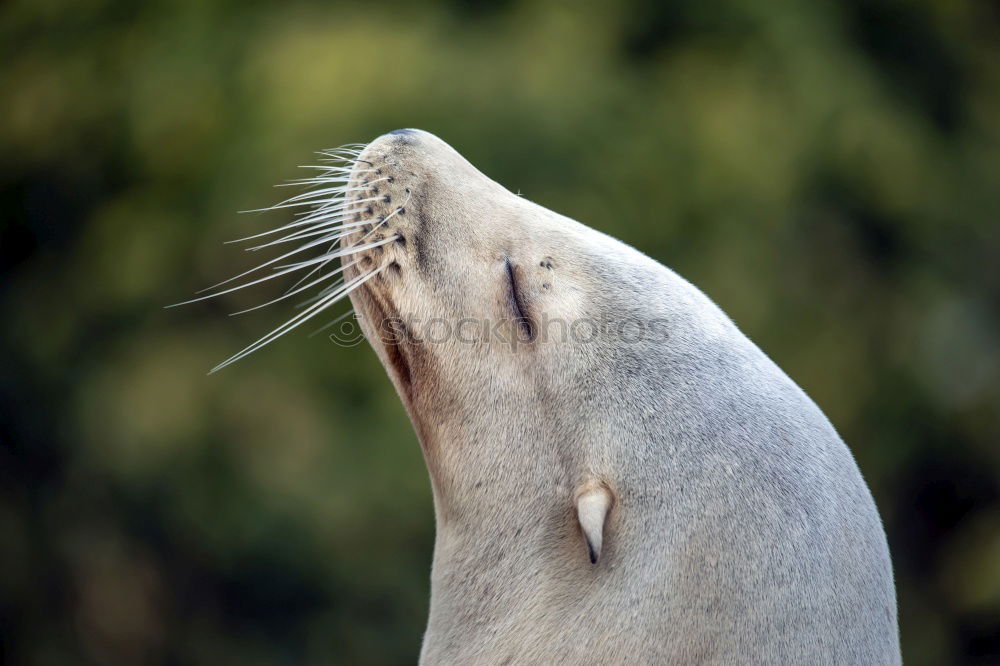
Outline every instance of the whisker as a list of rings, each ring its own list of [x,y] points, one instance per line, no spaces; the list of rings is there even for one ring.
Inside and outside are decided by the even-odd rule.
[[[394,216],[402,211],[412,195],[412,192],[403,203],[403,205],[398,207],[391,213],[380,221],[377,225],[359,240],[362,241],[368,238],[375,230]],[[335,257],[331,257],[321,263],[296,282],[289,291],[293,289],[309,277],[314,273],[320,270]],[[337,229],[344,229],[350,227],[355,227],[367,225],[368,221],[357,222],[357,223],[342,225]],[[323,296],[325,292],[325,290],[313,299],[309,299],[299,304],[295,307],[300,307],[310,302]],[[329,251],[332,251],[334,246],[332,245]],[[342,237],[349,234],[343,234],[339,237]]]
[[[214,367],[208,374],[212,374],[245,357],[307,321],[320,312],[343,298],[385,269],[386,265],[384,265],[347,283],[339,290],[331,294],[325,299],[317,303],[280,326],[225,361]]]
[[[213,298],[271,280],[276,278],[299,270],[302,266],[292,266],[246,283],[235,286],[224,290],[198,297],[178,303],[169,305],[164,307],[171,308],[189,304]]]
[[[332,238],[322,238],[314,240],[303,245],[296,249],[274,258],[246,271],[198,292],[199,293],[213,289],[255,272],[289,257],[311,248],[325,243],[332,239]],[[278,271],[281,267],[274,269]]]
[[[313,201],[300,201],[292,203],[281,203],[269,207],[239,211],[241,213],[264,212],[286,208],[315,205],[319,202]],[[328,210],[331,207],[343,207],[354,204],[359,203],[379,200],[384,197],[372,197],[368,198],[358,199],[349,201],[332,199],[330,205],[324,207]]]
[[[307,185],[317,184],[336,183],[340,182],[345,183],[350,182],[350,178],[331,178],[318,177],[312,178],[293,179],[283,183],[276,184],[274,187],[285,187]],[[367,189],[372,184],[388,180],[388,176],[372,180],[365,183],[361,186],[353,188],[349,188],[345,191],[363,190]]]
[[[288,289],[291,291],[317,271],[322,270],[335,257],[331,257],[327,260],[319,264],[303,276],[294,284]],[[338,229],[361,226],[368,223],[367,221],[363,221],[350,224],[337,226]],[[340,238],[347,234],[342,234],[332,243],[327,251],[328,254],[334,250]]]
[[[311,290],[319,292],[294,307],[301,310],[279,326],[213,368],[210,373],[215,373],[256,351],[338,303],[386,268],[387,264],[347,279],[347,269],[361,265],[361,253],[393,243],[401,237],[397,234],[375,240],[369,240],[395,216],[401,214],[409,198],[384,217],[373,219],[371,202],[386,201],[386,196],[371,196],[379,190],[375,185],[393,179],[383,175],[373,162],[360,158],[368,145],[359,143],[317,151],[318,161],[299,167],[319,172],[306,177],[293,179],[275,187],[301,187],[301,191],[271,206],[243,211],[258,213],[287,209],[293,220],[275,228],[226,242],[235,243],[264,239],[245,249],[254,252],[291,243],[292,248],[241,273],[199,291],[197,297],[166,307],[174,307],[218,297],[294,273],[294,283],[282,293],[262,303],[231,313],[237,315],[263,308]],[[315,335],[352,315],[352,309],[310,334]],[[339,259],[339,267],[329,266]],[[362,234],[357,231],[362,228],[368,229]]]
[[[320,151],[316,153],[320,162],[339,163],[351,162],[359,156],[360,152],[348,151],[341,151],[334,153]]]
[[[326,171],[341,171],[347,173],[352,173],[350,167],[339,167],[328,165],[298,165],[298,168],[309,169],[314,169]],[[375,169],[361,169],[363,170],[354,171],[353,173],[371,173],[375,171]]]
[[[323,298],[330,293],[336,288],[333,284],[324,288],[317,294],[298,303],[293,306],[296,309],[300,309],[309,305]]]
[[[361,211],[347,210],[345,211],[340,211],[335,215],[314,217],[310,216],[267,231],[233,240],[226,241],[227,244],[238,243],[287,230],[295,227],[306,226],[314,223],[327,223],[341,221]]]
[[[320,176],[290,180],[285,184],[310,184],[317,183],[321,184],[326,182],[343,183],[349,183],[354,176],[352,175],[341,179],[339,176],[332,178],[328,176]],[[358,189],[364,189],[372,184],[387,181],[390,177],[384,176],[382,177],[369,180],[364,180],[358,183]]]
[[[356,265],[358,260],[349,264],[345,264],[299,288],[288,292],[265,303],[242,310],[231,313],[230,316],[242,314],[265,307],[290,297],[322,282],[342,272],[347,268]]]
[[[320,263],[301,277],[288,289],[286,293],[294,290],[300,284],[311,277],[315,273],[322,270],[332,259],[332,258],[327,261]],[[337,240],[330,245],[326,253],[332,252],[337,244]]]
[[[324,226],[297,232],[291,235],[260,245],[246,248],[246,251],[256,251],[269,246],[301,239],[316,235],[334,232],[339,232],[346,229],[350,229],[369,224],[369,220],[331,226]]]
[[[339,251],[328,253],[316,258],[282,266],[276,267],[276,270],[288,267],[303,267],[334,258],[346,256],[385,245],[398,240],[399,235],[394,235],[381,240],[361,245],[353,245]]]
[[[311,338],[321,332],[330,328],[354,313],[354,309],[352,308],[346,312],[336,318],[332,321],[309,334],[307,337]]]
[[[345,185],[339,185],[334,187],[314,189],[289,198],[280,203],[289,203],[313,198],[320,199],[325,198],[326,195],[331,193],[335,195],[344,193],[350,191],[356,191],[363,190],[366,188],[356,187],[350,188]]]

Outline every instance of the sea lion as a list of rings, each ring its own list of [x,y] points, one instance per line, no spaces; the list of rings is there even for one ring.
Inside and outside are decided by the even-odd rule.
[[[629,663],[892,664],[900,661],[892,567],[880,517],[851,453],[817,406],[699,290],[663,266],[625,244],[513,194],[482,174],[446,143],[425,131],[400,130],[378,138],[360,152],[351,184],[380,179],[375,203],[356,217],[384,222],[371,239],[395,241],[364,252],[344,273],[350,280],[384,269],[350,295],[366,336],[389,372],[418,434],[432,479],[437,528],[429,619],[421,654],[422,663]],[[428,340],[405,329],[411,322],[508,321],[511,329],[494,338]],[[542,322],[633,322],[648,329],[626,342],[617,327],[595,326],[588,337],[542,335]],[[372,231],[362,226],[348,241],[356,243]]]
[[[896,664],[900,662],[894,582],[886,538],[875,504],[848,448],[817,406],[698,289],[642,252],[514,194],[483,175],[445,142],[424,131],[399,129],[353,150],[343,171],[326,173],[342,201],[317,206],[312,223],[285,226],[303,239],[313,223],[320,238],[341,242],[310,262],[344,261],[342,285],[322,292],[314,307],[349,293],[365,335],[386,368],[416,429],[432,482],[436,521],[430,613],[420,657],[425,664]],[[448,331],[431,339],[431,323]]]

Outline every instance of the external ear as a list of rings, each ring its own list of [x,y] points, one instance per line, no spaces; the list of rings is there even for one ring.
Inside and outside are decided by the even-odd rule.
[[[607,516],[613,502],[612,494],[604,484],[591,481],[580,486],[576,493],[576,505],[578,520],[587,544],[591,563],[596,563],[600,556],[603,543],[603,531]]]

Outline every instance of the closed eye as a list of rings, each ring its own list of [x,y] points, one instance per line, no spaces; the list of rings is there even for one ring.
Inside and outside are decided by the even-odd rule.
[[[508,279],[509,287],[509,296],[510,304],[516,320],[523,333],[531,340],[533,337],[533,329],[531,320],[527,315],[527,310],[521,297],[515,270],[509,259],[505,257],[505,267]]]

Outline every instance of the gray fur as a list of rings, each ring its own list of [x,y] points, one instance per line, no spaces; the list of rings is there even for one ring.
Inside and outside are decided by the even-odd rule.
[[[437,527],[429,620],[420,660],[427,664],[896,664],[900,662],[894,584],[884,531],[873,500],[847,447],[818,407],[700,291],[665,267],[620,242],[516,196],[485,177],[439,138],[409,129],[384,136],[371,143],[360,158],[394,176],[384,213],[405,201],[406,211],[390,224],[405,240],[371,256],[372,264],[398,263],[351,295],[365,331],[388,370],[417,429],[432,478]],[[503,261],[511,260],[530,318],[655,321],[658,338],[626,343],[616,333],[603,331],[590,343],[544,339],[509,347],[494,343],[383,341],[385,316],[500,319],[511,315]],[[604,529],[602,554],[593,565],[576,519],[575,492],[593,479],[607,485],[616,496]]]

